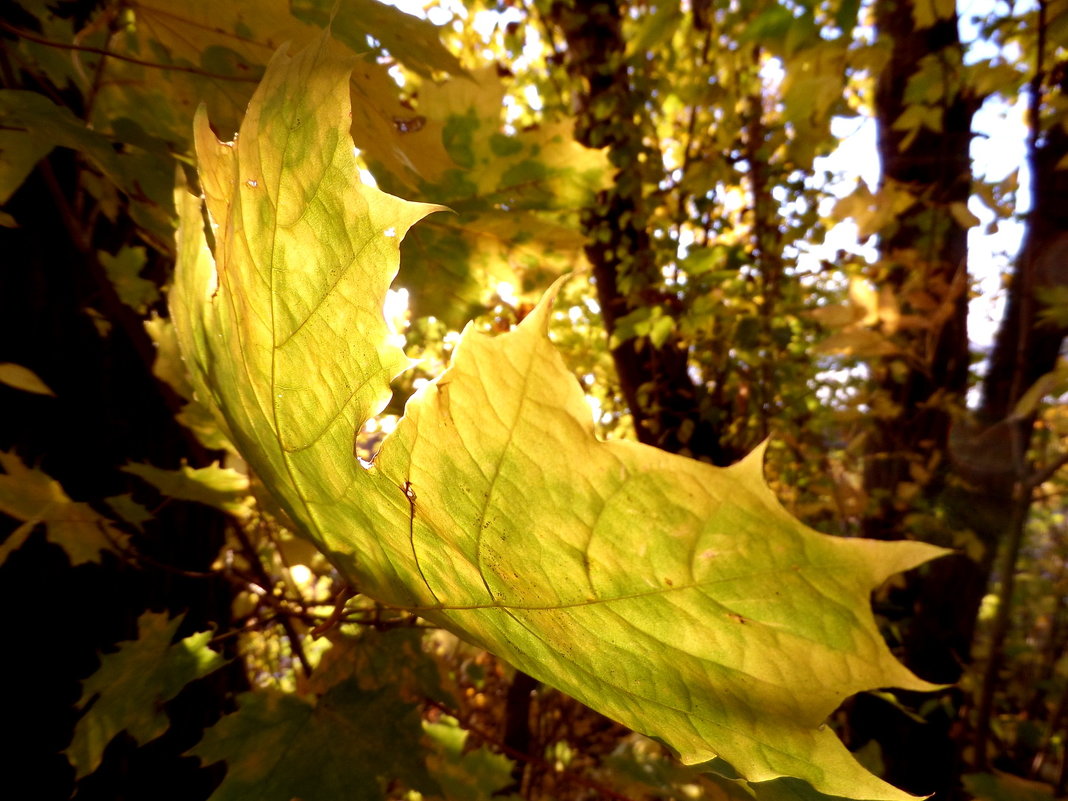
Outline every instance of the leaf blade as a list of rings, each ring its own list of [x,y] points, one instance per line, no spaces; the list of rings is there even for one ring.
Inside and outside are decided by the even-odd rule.
[[[182,236],[189,239],[172,302],[183,348],[201,396],[213,398],[238,447],[301,528],[362,590],[385,604],[407,608],[505,657],[515,665],[641,731],[669,742],[689,763],[721,755],[752,781],[797,775],[827,794],[886,800],[910,798],[864,771],[823,723],[846,694],[873,687],[933,688],[896,663],[874,625],[867,595],[884,577],[943,553],[929,545],[838,540],[807,529],[783,511],[762,479],[761,450],[733,468],[720,469],[633,443],[597,441],[581,390],[546,337],[551,295],[511,333],[492,339],[467,330],[448,371],[410,399],[404,417],[367,470],[352,455],[352,434],[386,402],[388,380],[405,366],[380,313],[404,231],[433,207],[406,203],[358,183],[346,131],[346,66],[322,47],[274,59],[233,145],[216,144],[201,117],[197,144],[209,210],[217,226],[214,264],[203,241],[196,204],[184,201]]]
[[[126,731],[141,745],[165,733],[169,722],[162,705],[174,698],[186,684],[221,667],[226,660],[207,647],[212,632],[199,632],[172,644],[173,639],[182,621],[182,615],[168,621],[166,615],[146,612],[138,620],[138,639],[122,642],[117,652],[102,656],[100,668],[84,682],[79,706],[88,709],[76,725],[73,740],[65,752],[80,778],[94,771],[100,765],[106,745],[121,732]]]

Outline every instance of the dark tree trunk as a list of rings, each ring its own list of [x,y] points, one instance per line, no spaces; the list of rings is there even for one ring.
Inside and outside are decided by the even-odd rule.
[[[874,373],[878,387],[902,412],[897,416],[879,421],[869,447],[865,483],[874,505],[864,533],[881,539],[915,535],[947,545],[946,534],[970,531],[978,539],[975,559],[959,554],[928,566],[921,581],[915,576],[891,598],[900,615],[903,658],[912,669],[932,681],[955,682],[969,662],[980,601],[987,587],[998,545],[1026,501],[1013,495],[1027,468],[1022,460],[1031,439],[1033,419],[1009,419],[1024,391],[1055,365],[1065,330],[1039,325],[1035,290],[1068,282],[1064,266],[1068,248],[1068,179],[1052,167],[1068,153],[1068,135],[1057,125],[1032,142],[1033,200],[1027,235],[1010,286],[1007,313],[999,329],[975,424],[951,420],[953,409],[963,410],[969,355],[966,333],[965,231],[949,212],[951,204],[966,202],[969,192],[968,140],[975,100],[953,87],[959,79],[960,50],[955,16],[917,32],[909,3],[886,3],[876,5],[879,34],[893,38],[893,55],[878,87],[877,106],[885,185],[907,188],[917,200],[881,237],[882,281],[898,291],[903,315],[924,312],[909,305],[909,292],[917,278],[941,293],[938,326],[895,340],[913,359],[908,371],[887,361]],[[914,724],[900,716],[868,709],[856,715],[887,748],[888,779],[909,791],[959,797],[963,739],[958,736],[950,749],[952,718],[941,716],[909,734]],[[925,58],[946,71],[941,132],[924,129],[910,141],[892,126],[906,109],[908,79]],[[916,507],[897,498],[898,487],[916,479],[915,468],[932,469],[922,489],[920,508],[930,513],[940,509],[943,528],[909,532],[907,516]],[[1038,108],[1042,93],[1033,91],[1033,101]]]
[[[978,103],[961,88],[961,50],[956,15],[917,29],[911,1],[880,1],[875,7],[878,36],[890,41],[891,57],[877,83],[876,110],[884,203],[906,192],[911,202],[880,233],[880,258],[871,275],[878,286],[892,289],[901,317],[925,324],[883,329],[897,353],[872,362],[873,390],[892,413],[875,417],[866,447],[864,482],[870,505],[862,527],[865,536],[879,539],[922,538],[951,546],[952,527],[936,525],[935,508],[943,502],[950,472],[949,443],[953,415],[964,407],[970,358],[967,334],[967,230],[957,218],[966,207],[971,187],[969,148],[972,118]],[[908,577],[904,586],[890,594],[879,610],[898,625],[901,656],[910,668],[929,681],[956,682],[967,659],[976,612],[985,589],[989,566],[959,554],[939,561]],[[959,797],[960,754],[951,734],[954,717],[939,710],[921,724],[885,703],[860,696],[849,710],[852,747],[874,738],[882,745],[887,780],[911,792],[947,798]],[[935,103],[942,130],[925,126],[914,132],[895,126],[915,101],[909,97],[909,82],[923,69],[938,69],[942,97]],[[909,516],[918,511],[931,523],[914,529]],[[919,485],[917,494],[908,498],[902,491]]]
[[[1027,230],[1010,286],[1005,318],[997,337],[983,386],[983,399],[979,415],[981,425],[989,428],[1006,420],[1021,397],[1040,377],[1054,369],[1067,329],[1040,320],[1041,303],[1036,293],[1057,287],[1068,287],[1068,170],[1056,168],[1068,155],[1068,134],[1062,124],[1052,124],[1044,131],[1033,131],[1031,162],[1032,198]],[[1049,89],[1063,97],[1068,96],[1068,62],[1061,62],[1051,72],[1054,83]],[[1030,440],[1030,422],[1020,421],[1021,429],[1017,434],[1024,444]],[[1032,115],[1032,126],[1040,125],[1037,109]],[[1041,97],[1041,86],[1033,99],[1032,104]]]
[[[892,43],[891,58],[878,82],[876,97],[878,148],[883,170],[882,190],[887,197],[907,191],[913,202],[881,232],[875,278],[878,286],[892,288],[901,313],[927,322],[927,327],[885,331],[900,353],[873,365],[875,388],[899,413],[877,418],[868,444],[865,486],[874,506],[864,523],[865,535],[880,539],[898,539],[908,506],[898,496],[899,488],[921,470],[930,473],[923,489],[927,499],[940,495],[946,473],[944,466],[952,412],[962,407],[967,386],[970,353],[967,336],[967,231],[952,213],[953,206],[968,202],[971,185],[969,149],[975,102],[959,90],[961,55],[956,16],[916,30],[911,3],[882,1],[875,4],[878,33]],[[909,82],[919,70],[936,61],[942,70],[941,132],[925,126],[917,133],[894,128],[911,104],[906,100]]]
[[[567,68],[584,88],[578,91],[576,137],[584,146],[607,147],[612,164],[619,170],[613,187],[600,193],[594,206],[586,211],[581,222],[587,241],[585,253],[591,264],[606,332],[611,338],[623,317],[635,310],[658,306],[671,317],[677,312],[678,298],[662,289],[662,281],[648,234],[646,202],[643,196],[644,163],[656,164],[660,157],[643,143],[643,98],[633,89],[624,57],[625,47],[622,31],[623,4],[584,0],[553,3],[549,15],[567,42]],[[641,442],[724,466],[742,456],[724,445],[717,427],[700,414],[705,387],[695,384],[688,372],[689,356],[685,343],[673,335],[658,348],[647,339],[622,341],[611,350],[623,394],[634,420],[637,437]]]
[[[1068,90],[1068,62],[1061,62],[1047,74],[1042,60],[1046,33],[1045,3],[1039,3],[1038,62],[1031,85],[1031,134],[1029,156],[1033,184],[1028,228],[1012,279],[1006,314],[993,348],[977,425],[964,436],[964,454],[957,459],[962,472],[971,478],[972,498],[999,501],[997,511],[975,521],[975,530],[991,550],[1004,538],[998,577],[1002,599],[991,628],[987,659],[979,696],[974,748],[976,768],[985,768],[1004,645],[1011,623],[1011,604],[1017,563],[1024,538],[1026,520],[1037,473],[1041,474],[1048,466],[1032,465],[1028,455],[1035,428],[1035,410],[1015,410],[1022,397],[1040,377],[1054,369],[1068,328],[1041,320],[1041,292],[1068,286],[1068,174],[1057,166],[1068,157],[1068,132],[1057,122],[1044,126],[1041,118],[1047,91],[1063,97]],[[1029,763],[1031,753],[1022,759]]]

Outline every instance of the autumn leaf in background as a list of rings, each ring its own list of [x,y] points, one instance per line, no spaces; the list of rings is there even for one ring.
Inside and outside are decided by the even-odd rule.
[[[115,735],[125,731],[139,743],[146,743],[165,733],[170,723],[162,705],[176,697],[185,685],[220,668],[226,660],[208,647],[212,632],[196,633],[172,643],[182,621],[181,616],[168,621],[166,615],[147,612],[138,621],[138,638],[120,643],[118,650],[102,656],[100,669],[85,681],[79,706],[84,712],[76,727],[73,740],[66,752],[79,777],[92,773],[100,764],[105,748]]]
[[[115,526],[113,522],[95,511],[89,504],[73,501],[58,482],[39,469],[27,467],[16,454],[0,451],[0,466],[5,470],[0,476],[0,511],[23,523],[0,545],[0,565],[6,560],[11,552],[21,547],[37,525],[44,524],[47,538],[64,549],[73,565],[100,561],[102,552],[120,550],[128,540],[128,535]]]

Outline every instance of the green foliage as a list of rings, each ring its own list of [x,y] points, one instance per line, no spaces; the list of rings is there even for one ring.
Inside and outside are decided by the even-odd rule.
[[[154,283],[140,275],[145,265],[146,257],[144,248],[128,248],[123,248],[113,256],[105,252],[98,253],[101,264],[115,288],[120,300],[141,315],[145,315],[147,311],[160,297],[158,289]]]
[[[199,502],[238,516],[246,515],[249,510],[249,482],[247,477],[231,469],[221,468],[217,463],[204,468],[194,468],[184,465],[177,471],[169,471],[142,464],[129,464],[123,470],[143,479],[154,486],[165,496],[173,499]]]
[[[512,765],[507,759],[482,748],[473,751],[465,748],[469,735],[451,719],[442,722],[425,724],[424,728],[428,738],[438,752],[430,757],[435,778],[441,787],[443,796],[451,801],[479,801],[486,798],[516,799],[515,794],[503,794],[499,792],[512,782],[511,775]]]
[[[66,108],[57,105],[39,93],[0,89],[0,124],[3,128],[4,159],[0,168],[0,199],[5,199],[23,180],[39,159],[56,146],[77,151],[106,182],[99,189],[106,213],[117,214],[116,189],[135,201],[130,208],[131,216],[147,234],[165,242],[170,235],[173,211],[170,194],[171,181],[159,160],[137,147],[117,151],[108,135],[87,126]]]
[[[365,801],[386,799],[391,779],[402,778],[408,787],[429,794],[437,789],[424,764],[425,757],[420,742],[421,729],[418,708],[402,702],[389,690],[365,691],[351,678],[336,685],[314,699],[268,691],[247,694],[238,699],[239,709],[207,731],[203,740],[191,751],[206,763],[226,760],[227,776],[211,798],[217,801],[285,801],[297,797],[311,801],[332,801],[342,797]]]
[[[964,785],[972,796],[980,801],[1046,801],[1053,798],[1050,786],[1039,782],[1028,781],[1006,774],[992,773],[988,774],[970,774],[963,777]]]
[[[534,288],[579,265],[583,242],[573,218],[612,178],[605,153],[582,147],[573,137],[573,123],[565,120],[546,120],[525,130],[506,134],[502,129],[501,111],[507,88],[494,68],[484,68],[465,79],[421,87],[418,110],[430,131],[440,127],[440,141],[445,151],[439,161],[424,168],[418,185],[420,198],[446,204],[456,215],[440,215],[413,230],[403,241],[400,283],[411,291],[411,308],[417,316],[435,316],[457,329],[486,307],[486,289],[505,281],[525,295],[537,297]],[[395,177],[376,169],[382,187],[404,195]],[[406,152],[420,146],[419,142],[404,140]],[[369,134],[354,127],[357,143]]]
[[[219,654],[207,647],[212,633],[201,632],[173,642],[183,618],[167,619],[166,615],[145,612],[138,622],[138,639],[121,643],[117,652],[102,655],[99,669],[84,683],[79,706],[84,712],[75,729],[74,738],[65,753],[80,777],[93,772],[99,766],[105,747],[118,733],[125,732],[141,745],[166,732],[169,722],[162,706],[175,698],[185,685],[216,670],[225,663]]]
[[[374,0],[356,0],[333,6],[314,0],[296,0],[290,4],[290,11],[296,19],[329,28],[332,35],[355,52],[365,51],[375,41],[419,74],[429,77],[435,72],[462,75],[464,71],[458,59],[442,44],[435,26],[429,22]]]

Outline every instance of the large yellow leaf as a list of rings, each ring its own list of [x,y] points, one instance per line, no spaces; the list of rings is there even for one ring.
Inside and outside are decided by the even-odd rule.
[[[449,370],[409,401],[405,416],[368,469],[353,456],[353,434],[389,400],[389,382],[408,362],[389,342],[381,305],[398,267],[398,240],[432,207],[408,203],[360,184],[348,131],[348,63],[325,44],[292,56],[284,50],[273,59],[234,143],[218,143],[201,114],[196,134],[201,178],[214,231],[214,253],[205,243],[198,199],[181,197],[180,267],[170,306],[199,397],[213,406],[241,452],[298,525],[362,591],[384,603],[415,610],[631,727],[665,741],[689,764],[722,756],[751,782],[796,775],[826,794],[873,799],[909,798],[861,768],[824,722],[849,694],[873,687],[931,688],[894,660],[873,623],[868,593],[887,577],[941,553],[930,545],[834,539],[804,527],[781,508],[762,479],[760,450],[730,469],[720,469],[634,443],[597,441],[581,390],[546,337],[550,296],[512,333],[491,339],[468,329]]]

